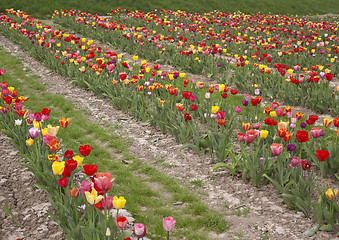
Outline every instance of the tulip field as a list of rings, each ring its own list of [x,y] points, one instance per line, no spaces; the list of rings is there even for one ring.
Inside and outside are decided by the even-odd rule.
[[[106,16],[75,10],[54,10],[51,21],[39,20],[20,10],[7,9],[0,17],[0,33],[55,73],[68,79],[75,87],[84,88],[127,115],[117,121],[135,120],[140,128],[147,126],[165,136],[172,136],[181,147],[179,151],[186,151],[203,161],[203,167],[212,174],[229,175],[232,179],[225,185],[243,184],[257,192],[272,186],[271,195],[275,193],[288,208],[315,222],[314,226],[301,232],[305,238],[323,231],[331,232],[333,237],[339,236],[339,63],[339,20],[314,21],[310,18],[285,15],[251,14],[223,12],[189,13],[184,11],[156,10],[148,12],[134,11],[119,8],[111,10]],[[49,117],[54,106],[45,106],[41,111],[33,112],[26,105],[31,99],[24,96],[26,92],[18,92],[6,77],[12,73],[3,68],[0,73],[1,80],[0,127],[10,137],[24,160],[23,165],[34,173],[38,187],[47,192],[54,211],[49,213],[62,230],[67,239],[215,239],[209,235],[191,235],[196,230],[224,233],[229,228],[223,222],[210,225],[205,214],[189,225],[175,212],[162,211],[157,219],[141,218],[142,213],[131,207],[128,195],[137,190],[127,190],[122,197],[117,194],[127,178],[115,182],[119,174],[105,167],[106,163],[94,164],[95,147],[78,140],[68,143],[57,136],[59,131],[66,133],[72,124],[72,116]],[[127,218],[121,211],[126,209],[143,222],[130,224]],[[175,200],[175,205],[193,204],[187,197]],[[79,129],[74,136],[81,136],[82,127],[79,123],[73,127]],[[117,138],[107,135],[107,141]],[[144,201],[152,202],[151,196]],[[151,141],[155,145],[159,138]]]

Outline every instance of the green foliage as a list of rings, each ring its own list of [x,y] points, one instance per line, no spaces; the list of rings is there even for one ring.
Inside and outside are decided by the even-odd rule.
[[[337,0],[327,0],[326,2],[315,0],[302,0],[297,1],[289,0],[283,1],[273,0],[264,0],[260,1],[252,0],[242,0],[238,1],[226,0],[202,0],[197,3],[197,1],[190,0],[186,1],[175,0],[171,1],[162,1],[156,0],[144,1],[128,0],[130,1],[116,0],[84,0],[80,1],[76,0],[57,0],[53,1],[43,0],[2,0],[0,4],[0,11],[3,12],[8,8],[20,9],[24,11],[29,12],[38,17],[49,15],[56,9],[71,9],[73,8],[81,10],[104,15],[112,9],[123,8],[134,10],[136,9],[144,12],[159,9],[184,10],[190,12],[199,12],[203,11],[207,12],[215,10],[219,10],[225,12],[232,12],[241,11],[245,13],[254,13],[259,12],[263,13],[284,14],[292,14],[305,15],[309,14],[313,15],[317,14],[335,13],[339,13],[339,6]]]

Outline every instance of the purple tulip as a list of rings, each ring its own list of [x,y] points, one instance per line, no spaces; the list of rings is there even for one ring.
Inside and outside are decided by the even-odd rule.
[[[291,152],[293,152],[296,148],[297,147],[293,144],[289,144],[287,147],[287,150]]]

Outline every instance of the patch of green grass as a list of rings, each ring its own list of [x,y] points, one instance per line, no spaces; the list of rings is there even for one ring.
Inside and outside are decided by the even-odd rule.
[[[238,216],[248,217],[247,216],[248,212],[249,214],[250,208],[248,206],[240,205],[240,206],[233,208],[233,212]]]
[[[88,0],[84,1],[72,0],[56,0],[52,1],[44,0],[2,0],[0,3],[0,11],[3,12],[7,8],[13,8],[22,10],[39,17],[51,16],[55,9],[66,9],[68,10],[73,8],[93,13],[106,14],[112,9],[118,9],[116,8],[145,11],[152,11],[155,9],[159,9],[184,10],[190,12],[209,12],[215,10],[219,10],[225,12],[234,12],[241,11],[245,13],[254,13],[259,12],[263,13],[284,14],[294,14],[303,15],[312,14],[339,13],[339,6],[337,0],[327,0],[326,2],[315,0],[301,0],[297,1],[289,0],[282,1],[274,0],[263,0],[259,1],[255,0],[241,0],[237,1],[227,0],[200,0],[198,5],[197,1],[189,0],[185,1],[177,0],[165,1],[151,0],[147,1],[123,0]]]
[[[67,129],[60,129],[58,137],[62,139],[64,150],[69,149],[77,152],[78,146],[88,144],[93,147],[91,154],[84,159],[84,164],[98,164],[98,171],[111,172],[116,181],[108,195],[125,196],[127,200],[126,209],[133,214],[137,222],[143,222],[147,227],[149,233],[153,233],[151,239],[163,239],[165,235],[162,225],[162,217],[173,216],[177,221],[176,229],[172,234],[175,239],[208,239],[208,231],[223,232],[228,230],[229,226],[222,214],[210,209],[194,194],[180,185],[177,181],[129,153],[128,146],[131,140],[114,133],[89,120],[88,113],[81,109],[76,109],[72,102],[59,95],[45,92],[48,87],[39,83],[36,76],[25,76],[22,70],[23,66],[21,61],[0,49],[0,67],[8,70],[5,80],[20,93],[30,98],[25,104],[31,112],[41,111],[45,106],[52,110],[48,122],[53,126],[57,125],[60,117],[71,118]],[[116,161],[116,156],[111,154],[112,151],[120,154],[128,164],[121,161]],[[148,182],[156,182],[161,189],[152,189]],[[140,174],[148,175],[146,179],[142,178]],[[25,79],[22,83],[16,79]],[[170,200],[164,195],[171,196]],[[175,205],[178,201],[183,204]]]
[[[200,179],[195,179],[191,181],[192,184],[198,187],[203,187],[204,186],[204,182]]]

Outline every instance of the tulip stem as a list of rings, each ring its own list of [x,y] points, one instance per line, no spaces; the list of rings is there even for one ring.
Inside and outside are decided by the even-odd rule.
[[[168,230],[167,235],[167,240],[169,240],[169,234],[170,232]]]

